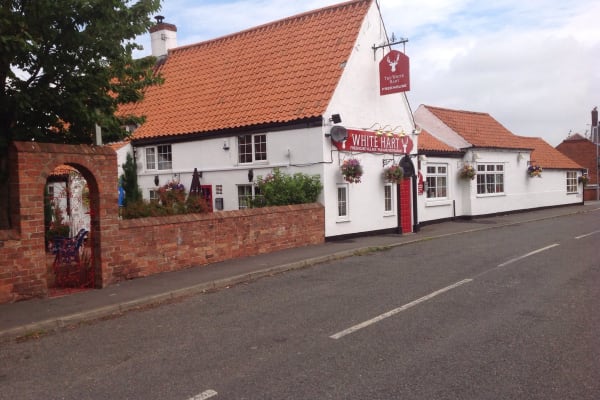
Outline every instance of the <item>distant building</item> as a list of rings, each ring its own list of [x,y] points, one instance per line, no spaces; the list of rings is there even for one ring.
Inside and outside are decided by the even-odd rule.
[[[598,149],[598,112],[596,106],[592,111],[592,127],[589,139],[579,134],[575,134],[568,137],[559,144],[556,148],[558,151],[579,163],[586,171],[589,180],[584,191],[584,199],[587,201],[600,199],[600,187],[598,184],[598,167],[599,163],[598,158],[599,154]]]

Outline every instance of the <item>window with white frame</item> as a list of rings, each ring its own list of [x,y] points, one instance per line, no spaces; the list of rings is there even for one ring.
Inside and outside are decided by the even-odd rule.
[[[578,189],[577,188],[578,180],[576,171],[567,171],[566,176],[566,183],[567,193],[576,193]]]
[[[172,156],[171,145],[157,145],[159,146],[148,147],[145,149],[146,161],[146,170],[167,170],[172,169]]]
[[[391,183],[388,183],[384,185],[384,213],[385,215],[389,215],[393,214],[394,210],[394,202],[393,187]]]
[[[447,198],[447,193],[448,169],[446,164],[428,164],[426,170],[427,198],[432,199],[440,199]]]
[[[252,199],[260,195],[260,191],[259,187],[250,184],[248,185],[237,185],[238,193],[238,209],[245,209],[250,207]]]
[[[504,164],[495,164],[487,163],[485,164],[477,163],[477,194],[499,194],[504,193]]]
[[[158,191],[153,189],[150,189],[149,192],[149,197],[150,201],[158,202],[159,200]]]
[[[348,208],[348,184],[338,184],[337,187],[337,214],[338,220],[347,220],[349,215]]]
[[[238,137],[238,160],[240,164],[267,160],[267,147],[266,134],[257,134],[253,135],[247,134],[249,135],[243,135]]]

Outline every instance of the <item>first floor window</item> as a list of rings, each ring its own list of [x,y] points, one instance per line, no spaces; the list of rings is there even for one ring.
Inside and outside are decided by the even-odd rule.
[[[240,209],[251,208],[251,202],[253,198],[260,195],[260,191],[259,187],[252,185],[238,185],[238,208]]]
[[[337,215],[338,219],[348,219],[348,186],[344,184],[337,186],[337,208],[338,212]]]
[[[504,193],[504,164],[477,164],[477,194],[491,194]]]
[[[384,210],[386,214],[390,214],[393,213],[393,188],[392,184],[385,184],[384,187]]]
[[[172,158],[171,145],[160,145],[158,146],[148,147],[145,149],[146,159],[146,169],[151,170],[165,170],[172,169]]]
[[[573,193],[577,192],[577,182],[578,184],[577,177],[577,172],[575,171],[567,171],[567,177],[566,181],[567,193]]]
[[[238,159],[239,163],[251,163],[257,161],[267,161],[267,143],[266,134],[258,134],[252,135],[248,135],[243,135],[238,137]]]
[[[447,198],[447,165],[434,165],[427,165],[426,174],[427,194],[427,198],[431,198],[435,199],[438,198]]]

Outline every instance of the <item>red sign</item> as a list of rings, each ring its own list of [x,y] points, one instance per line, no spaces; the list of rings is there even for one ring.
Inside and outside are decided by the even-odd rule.
[[[409,58],[403,52],[392,50],[379,62],[380,84],[380,95],[386,95],[410,90],[409,69]]]
[[[387,136],[386,134],[378,135],[375,132],[347,129],[348,136],[346,140],[342,142],[333,142],[338,150],[356,152],[380,153],[403,154],[409,154],[413,148],[413,140],[408,136],[401,136],[397,135]]]

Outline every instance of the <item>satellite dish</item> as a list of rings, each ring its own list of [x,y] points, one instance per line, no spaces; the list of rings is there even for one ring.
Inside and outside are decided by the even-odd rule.
[[[342,126],[338,125],[331,127],[330,133],[331,139],[336,142],[342,142],[346,140],[348,136],[346,128]]]

